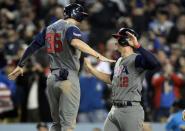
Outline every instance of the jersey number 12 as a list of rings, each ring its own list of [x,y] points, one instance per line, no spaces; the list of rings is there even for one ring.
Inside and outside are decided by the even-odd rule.
[[[61,34],[59,33],[47,33],[45,38],[47,42],[47,52],[50,53],[60,52],[64,49],[62,47]]]
[[[128,85],[129,81],[127,76],[123,76],[125,77],[120,77],[120,87],[128,87]]]

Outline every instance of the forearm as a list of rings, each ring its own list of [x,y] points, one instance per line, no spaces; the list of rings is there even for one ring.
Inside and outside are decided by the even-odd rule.
[[[82,41],[78,39],[74,39],[73,41],[72,39],[72,45],[76,48],[83,52],[91,55],[97,58],[101,55],[102,54],[100,54],[94,50],[88,45]]]
[[[18,66],[23,67],[28,59],[39,49],[42,47],[38,44],[37,43],[35,40],[29,45],[31,46],[28,46],[28,47],[25,51],[23,55],[18,64]]]
[[[90,66],[88,68],[91,73],[100,80],[108,84],[112,84],[111,83],[110,75],[108,74],[106,74],[95,69],[94,67]]]
[[[144,68],[150,69],[159,68],[160,66],[160,64],[153,54],[150,52],[141,47],[140,47],[136,50],[141,54],[141,58],[142,57],[140,61],[141,61],[139,65]]]

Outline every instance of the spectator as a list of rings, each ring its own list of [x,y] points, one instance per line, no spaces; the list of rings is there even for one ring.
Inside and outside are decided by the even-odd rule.
[[[0,65],[0,70],[6,66],[7,62],[5,58],[5,54],[3,50],[1,48],[0,51],[0,56],[1,60]]]
[[[52,8],[51,9],[47,18],[46,19],[46,25],[49,25],[53,23],[58,20],[63,18],[63,6],[57,5]]]
[[[155,74],[152,79],[152,83],[154,90],[154,107],[156,111],[155,116],[155,120],[160,121],[165,121],[168,116],[169,116],[170,112],[170,108],[175,100],[179,98],[180,98],[180,89],[178,89],[182,86],[183,82],[182,75],[180,74],[178,74],[173,71],[173,67],[170,63],[166,63],[163,67],[163,71]]]
[[[173,111],[169,118],[167,123],[166,126],[166,131],[180,131],[184,130],[185,122],[185,121],[182,120],[182,112],[184,108],[185,110],[185,100],[181,99],[179,100],[174,102],[172,108]]]
[[[103,43],[105,44],[106,40],[111,36],[111,32],[113,31],[116,26],[116,19],[119,18],[120,14],[120,11],[116,3],[112,1],[108,0],[96,0],[96,2],[90,7],[89,11],[90,16],[89,17],[89,23],[90,23],[92,28],[91,29],[90,39],[90,43],[96,44],[92,46],[97,47],[97,44],[98,44]],[[103,15],[103,19],[102,17]]]
[[[174,71],[178,72],[180,67],[178,67],[182,64],[179,63],[182,56],[182,54],[181,49],[182,49],[179,44],[173,44],[171,47],[171,53],[169,57],[171,64],[173,65],[175,70]]]
[[[168,14],[169,15],[167,11],[164,9],[158,9],[156,13],[156,17],[155,18],[149,25],[149,29],[155,33],[158,34],[162,32],[163,33],[168,34],[173,25],[173,23],[169,20],[168,16],[169,18]]]
[[[182,52],[184,52],[185,50],[185,31],[184,33],[180,33],[177,38],[177,42],[181,48]]]
[[[33,36],[34,36],[35,31],[36,33],[36,27],[34,23],[34,20],[36,16],[35,16],[36,14],[34,13],[32,8],[30,7],[28,7],[28,8],[24,10],[21,12],[20,13],[20,17],[22,18],[19,22],[17,29],[20,35],[20,39],[21,38],[22,40],[23,38],[26,44],[30,43],[30,40],[31,42]],[[22,33],[25,35],[21,35]]]
[[[11,28],[7,30],[8,38],[7,42],[5,44],[5,51],[6,55],[13,58],[14,57],[15,57],[18,52],[18,51],[20,47],[20,43],[18,39],[16,31],[11,27]]]
[[[147,23],[147,17],[145,17],[144,11],[145,13],[144,3],[145,5],[144,1],[140,0],[135,0],[135,2],[133,2],[132,7],[133,5],[132,12],[132,16],[133,14],[132,19],[133,25],[133,29],[135,29],[135,31],[141,33],[139,32],[142,32],[146,30],[147,26],[146,21]],[[140,35],[142,34],[138,34]]]
[[[153,44],[154,48],[154,52],[155,51],[161,50],[165,52],[165,54],[169,56],[170,55],[170,51],[171,51],[169,46],[168,46],[166,42],[167,42],[165,35],[166,34],[160,33],[159,34],[158,33],[154,39],[154,44],[153,42],[154,46]]]
[[[168,42],[171,43],[175,43],[176,42],[179,35],[181,33],[185,32],[185,27],[184,23],[185,19],[185,14],[184,13],[180,13],[182,14],[177,18],[177,21],[173,27],[171,28],[167,38],[168,38]]]
[[[177,22],[176,21],[180,14],[182,9],[182,6],[180,2],[178,1],[173,1],[169,3],[168,2],[167,9],[171,12],[169,13],[169,17],[173,22]]]
[[[27,70],[24,74],[24,77],[19,77],[17,80],[17,84],[19,89],[19,93],[21,93],[21,107],[21,122],[40,122],[38,121],[50,122],[51,120],[49,109],[48,101],[47,101],[45,89],[46,89],[46,78],[43,72],[44,71],[42,67],[38,64],[35,64],[33,67],[32,63],[28,63]]]
[[[0,116],[1,120],[7,120],[5,119],[9,118],[13,120],[12,118],[16,118],[17,116],[17,111],[16,98],[17,100],[16,95],[16,85],[14,81],[10,81],[7,76],[7,74],[9,74],[11,70],[15,67],[13,63],[9,63],[6,67],[5,69],[0,71]]]

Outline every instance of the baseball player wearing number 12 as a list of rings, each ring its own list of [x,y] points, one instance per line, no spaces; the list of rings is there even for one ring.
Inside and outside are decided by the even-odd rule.
[[[110,75],[100,72],[93,67],[87,59],[85,59],[85,65],[88,70],[94,75],[101,80],[109,84],[112,84],[112,103],[113,105],[109,113],[104,125],[104,131],[142,131],[142,128],[144,120],[144,111],[141,105],[140,106],[141,98],[142,82],[145,76],[146,71],[154,69],[160,67],[160,65],[156,58],[148,51],[141,47],[137,40],[137,34],[134,30],[127,28],[121,28],[118,33],[112,35],[118,40],[117,46],[117,50],[121,53],[121,57],[117,61],[114,68],[114,72]],[[134,50],[137,50],[138,53],[135,53]]]
[[[49,56],[50,64],[51,75],[48,76],[47,83],[47,93],[50,106],[51,114],[53,120],[53,124],[51,127],[50,131],[73,131],[74,127],[76,123],[76,118],[79,106],[80,98],[80,91],[78,74],[80,66],[79,60],[81,51],[89,54],[99,59],[100,60],[110,62],[115,62],[112,60],[108,59],[97,52],[91,48],[85,43],[83,42],[81,33],[79,28],[77,27],[80,23],[88,14],[84,12],[84,8],[78,4],[70,4],[64,8],[64,19],[65,20],[61,19],[50,25],[38,34],[30,45],[26,50],[16,69],[9,75],[9,79],[14,80],[18,76],[23,74],[23,67],[27,59],[34,53],[39,49],[47,45],[47,51]]]

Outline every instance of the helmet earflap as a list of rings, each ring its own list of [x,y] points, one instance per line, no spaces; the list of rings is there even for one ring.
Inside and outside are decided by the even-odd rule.
[[[129,37],[127,33],[128,32],[132,34],[137,37],[138,37],[138,34],[133,30],[129,28],[121,28],[116,34],[112,34],[112,36],[118,40],[118,43],[122,46],[130,46],[129,43]]]
[[[65,7],[64,10],[64,19],[71,18],[72,18],[78,21],[79,22],[80,22],[87,16],[89,15],[85,12],[84,13],[84,9],[81,5],[73,3],[74,4],[71,4]]]
[[[85,18],[84,17],[82,13],[77,9],[74,9],[73,11],[72,9],[71,18],[73,18],[80,22],[81,21]]]
[[[121,46],[128,46],[129,45],[128,41],[129,40],[124,38],[120,38],[119,37],[118,42]]]

